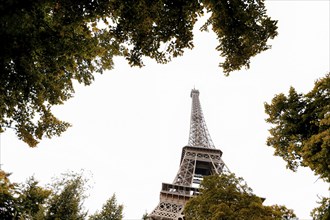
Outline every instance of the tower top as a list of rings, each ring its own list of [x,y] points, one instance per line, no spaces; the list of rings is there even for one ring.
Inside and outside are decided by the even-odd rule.
[[[191,92],[192,103],[191,116],[190,127],[190,131],[188,145],[191,146],[196,147],[215,148],[215,147],[212,141],[206,125],[202,111],[202,110],[199,99],[199,91],[194,88]]]
[[[197,90],[194,88],[193,90],[192,88],[191,95],[189,96],[193,97],[193,95],[197,95],[198,98],[199,96],[199,90]]]
[[[194,88],[191,92],[192,103],[191,116],[190,131],[188,145],[183,147],[179,170],[172,184],[164,183],[162,184],[162,188],[160,194],[160,201],[156,208],[152,211],[148,217],[152,220],[180,220],[185,219],[184,214],[184,208],[188,200],[194,196],[199,194],[199,189],[201,182],[205,176],[214,175],[218,175],[222,173],[225,165],[221,158],[222,154],[221,150],[215,148],[208,132],[203,115],[199,100],[199,91]]]

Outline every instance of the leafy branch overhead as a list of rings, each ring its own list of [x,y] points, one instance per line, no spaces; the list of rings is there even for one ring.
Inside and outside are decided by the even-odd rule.
[[[193,49],[193,28],[198,18],[207,12],[211,16],[201,29],[206,31],[209,27],[216,33],[219,43],[216,49],[225,60],[220,65],[228,76],[230,72],[249,66],[250,58],[263,51],[268,49],[267,40],[273,38],[277,35],[276,21],[272,20],[267,16],[263,0],[237,0],[225,1],[205,0],[201,1],[193,0],[188,1],[176,0],[91,0],[69,1],[60,0],[26,1],[9,0],[1,3],[0,8],[0,72],[0,133],[7,128],[14,128],[19,138],[34,148],[44,136],[50,138],[55,135],[59,135],[71,125],[56,118],[51,111],[51,106],[62,104],[74,95],[73,79],[88,86],[93,80],[93,73],[99,73],[113,68],[113,56],[124,56],[132,66],[143,66],[143,57],[150,57],[160,63],[167,63],[174,57],[181,56],[186,48]]]

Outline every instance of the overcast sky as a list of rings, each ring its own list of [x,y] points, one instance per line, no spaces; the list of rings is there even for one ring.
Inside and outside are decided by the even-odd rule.
[[[307,168],[301,168],[295,173],[286,169],[285,163],[281,158],[273,156],[273,149],[265,144],[270,125],[265,123],[264,102],[270,102],[274,95],[282,92],[286,94],[291,86],[304,93],[312,89],[315,80],[324,76],[330,70],[329,23],[329,1],[266,1],[268,13],[273,19],[279,20],[278,27],[279,36],[269,42],[273,48],[258,55],[251,60],[251,69],[231,73],[230,77],[225,77],[218,64],[222,59],[214,48],[217,46],[216,36],[211,32],[207,33],[197,31],[202,23],[197,23],[193,50],[187,50],[183,57],[176,58],[169,64],[161,65],[147,59],[145,68],[130,68],[122,58],[115,58],[115,69],[97,76],[94,83],[88,88],[77,84],[75,97],[53,110],[59,118],[70,122],[73,126],[59,138],[45,139],[39,144],[38,148],[32,149],[17,139],[12,130],[1,134],[1,160],[4,170],[12,173],[12,181],[23,182],[32,174],[43,184],[49,183],[52,177],[67,171],[79,171],[84,168],[92,186],[85,204],[92,214],[115,192],[119,203],[124,204],[124,219],[140,219],[145,212],[149,213],[157,206],[162,182],[171,183],[178,171],[182,148],[188,143],[191,104],[190,91],[194,87],[200,91],[200,99],[207,126],[215,146],[223,151],[223,159],[231,171],[244,178],[257,195],[266,198],[265,205],[281,204],[293,209],[300,219],[310,219],[309,213],[317,204],[318,196],[329,196],[328,184],[324,183]]]

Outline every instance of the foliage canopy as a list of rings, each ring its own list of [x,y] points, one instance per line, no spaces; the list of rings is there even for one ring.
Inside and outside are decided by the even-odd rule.
[[[45,189],[39,186],[38,185],[38,181],[32,177],[24,184],[11,183],[9,178],[10,174],[3,172],[5,171],[0,170],[0,219],[11,219],[15,220],[18,219],[34,219],[38,220],[44,219],[44,204],[46,203],[47,199],[51,193],[50,189]]]
[[[216,48],[225,59],[220,65],[226,74],[244,67],[249,68],[250,58],[263,51],[268,49],[267,40],[273,38],[277,35],[276,21],[272,20],[267,16],[263,0],[237,0],[225,1],[203,0],[126,0],[81,0],[77,1],[51,0],[36,1],[30,0],[4,0],[0,5],[0,133],[7,128],[13,128],[19,138],[33,148],[45,136],[50,138],[65,131],[71,125],[60,120],[53,115],[51,110],[51,106],[62,104],[74,95],[73,79],[88,86],[93,80],[93,72],[101,73],[105,70],[113,68],[113,56],[124,56],[132,66],[143,66],[143,57],[149,57],[160,63],[167,63],[174,57],[182,55],[185,48],[193,49],[193,27],[199,17],[208,12],[210,17],[200,30],[207,30],[209,26],[216,33],[219,43]]]
[[[81,174],[69,173],[70,174],[65,174],[59,178],[55,179],[52,185],[52,194],[51,194],[47,204],[47,211],[45,216],[45,220],[55,220],[59,219],[76,220],[84,220],[87,214],[83,207],[83,202],[85,198],[85,185],[87,181]]]
[[[330,219],[330,198],[322,198],[321,201],[319,201],[320,206],[313,209],[311,213],[311,215],[313,218],[313,220],[326,220]]]
[[[86,180],[81,173],[71,173],[63,174],[61,177],[54,179],[53,183],[48,187],[43,187],[39,186],[39,182],[32,177],[24,184],[11,183],[9,179],[10,174],[0,170],[0,219],[6,219],[19,220],[23,219],[46,220],[59,220],[57,219],[73,220],[86,219],[87,213],[83,207],[83,203],[86,196]],[[99,219],[118,220],[122,220],[123,205],[116,205],[115,195],[113,195],[103,207],[101,212],[97,212],[88,219],[95,220]]]
[[[272,146],[275,150],[275,155],[280,156],[287,162],[287,167],[295,171],[299,165],[311,168],[314,172],[328,182],[330,182],[330,72],[325,77],[321,78],[315,82],[314,88],[306,94],[298,93],[291,87],[287,96],[281,93],[275,96],[270,104],[265,103],[265,110],[269,117],[265,120],[270,123],[274,126],[269,130],[270,136],[267,141],[267,145]]]
[[[252,190],[247,185],[242,178],[238,178],[233,174],[222,174],[219,176],[217,175],[205,177],[203,181],[202,181],[200,194],[189,200],[184,209],[185,218],[188,220],[234,220],[238,219],[245,220],[261,220],[276,219],[280,220],[285,219],[289,219],[296,216],[295,215],[292,210],[287,209],[285,206],[280,206],[276,205],[272,206],[263,206],[263,199],[253,194]]]
[[[107,200],[107,201],[103,206],[101,211],[96,213],[89,217],[89,220],[122,220],[123,218],[123,205],[118,205],[117,202],[116,197],[114,194],[112,197]]]

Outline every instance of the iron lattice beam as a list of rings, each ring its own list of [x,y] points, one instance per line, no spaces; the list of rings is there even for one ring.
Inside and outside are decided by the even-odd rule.
[[[222,155],[222,151],[215,148],[208,131],[205,122],[199,100],[199,91],[194,89],[191,92],[192,101],[191,120],[188,146],[183,147],[179,169],[175,178],[172,184],[167,183],[163,183],[160,195],[160,201],[156,208],[149,214],[149,219],[156,220],[183,220],[184,218],[183,210],[186,203],[189,199],[199,193],[200,184],[204,176],[213,175],[218,175],[222,173],[226,167],[221,157]]]
[[[210,148],[215,148],[207,128],[204,118],[202,110],[199,99],[199,91],[194,89],[191,92],[192,103],[191,116],[190,125],[190,129],[188,145],[191,146]]]

